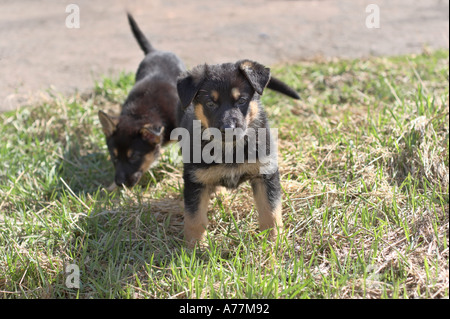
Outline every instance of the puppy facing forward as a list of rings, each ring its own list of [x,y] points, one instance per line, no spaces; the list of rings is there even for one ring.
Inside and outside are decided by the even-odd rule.
[[[260,97],[267,86],[295,98],[299,97],[293,90],[279,80],[271,78],[270,69],[250,60],[242,60],[235,63],[229,63],[217,65],[200,65],[188,72],[183,73],[178,80],[177,87],[181,105],[178,116],[179,127],[190,133],[182,138],[177,134],[183,154],[184,170],[183,176],[184,182],[185,219],[184,234],[188,245],[193,246],[204,238],[208,222],[207,212],[210,196],[216,187],[236,188],[245,181],[250,181],[256,206],[259,216],[259,230],[269,230],[270,237],[274,237],[282,231],[281,200],[281,187],[276,155],[273,145],[274,140],[271,135],[267,118],[260,101]]]
[[[145,55],[137,71],[135,84],[123,105],[120,117],[111,116],[100,110],[98,114],[105,135],[108,148],[115,170],[115,185],[131,187],[138,183],[143,174],[155,163],[159,156],[161,147],[170,142],[170,133],[176,124],[176,111],[179,101],[176,86],[176,81],[181,72],[185,70],[183,62],[173,53],[155,50],[143,34],[130,14],[127,16],[133,33]]]

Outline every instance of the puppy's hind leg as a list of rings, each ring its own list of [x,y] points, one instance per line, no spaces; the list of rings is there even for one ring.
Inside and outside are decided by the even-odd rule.
[[[276,238],[277,234],[281,234],[283,226],[281,211],[281,188],[278,170],[276,173],[269,175],[263,175],[251,182],[256,207],[259,215],[259,224],[261,232],[262,231],[270,228],[270,236],[272,239]]]

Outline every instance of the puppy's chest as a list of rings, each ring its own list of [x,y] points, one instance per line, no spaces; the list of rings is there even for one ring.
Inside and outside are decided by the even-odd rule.
[[[259,177],[260,163],[243,163],[241,164],[221,164],[195,169],[192,173],[195,181],[206,185],[217,186],[223,186],[229,188],[237,188],[242,182]]]

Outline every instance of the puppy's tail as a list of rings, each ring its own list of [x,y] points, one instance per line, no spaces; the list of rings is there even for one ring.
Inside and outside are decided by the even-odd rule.
[[[268,85],[267,83],[267,88],[268,88],[286,95],[294,99],[301,99],[297,92],[282,81],[272,76],[270,79]]]
[[[155,50],[142,32],[138,26],[136,22],[130,13],[127,13],[129,23],[134,36],[136,39],[139,45],[146,55],[151,52]]]

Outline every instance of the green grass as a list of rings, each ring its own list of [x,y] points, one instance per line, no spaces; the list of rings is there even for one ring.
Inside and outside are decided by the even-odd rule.
[[[385,298],[449,298],[449,175],[448,50],[418,55],[360,60],[321,61],[275,66],[272,72],[298,90],[304,99],[299,103],[269,91],[261,98],[274,127],[279,129],[279,162],[282,179],[284,234],[273,243],[267,241],[264,234],[259,232],[249,184],[211,201],[207,248],[188,250],[183,245],[182,165],[176,144],[166,149],[158,166],[134,189],[109,192],[105,189],[114,179],[97,113],[99,109],[115,113],[133,84],[134,74],[122,74],[116,79],[104,79],[96,83],[92,95],[70,97],[54,96],[51,103],[28,106],[0,116],[0,298]],[[79,289],[66,287],[65,266],[75,263],[81,270]]]

